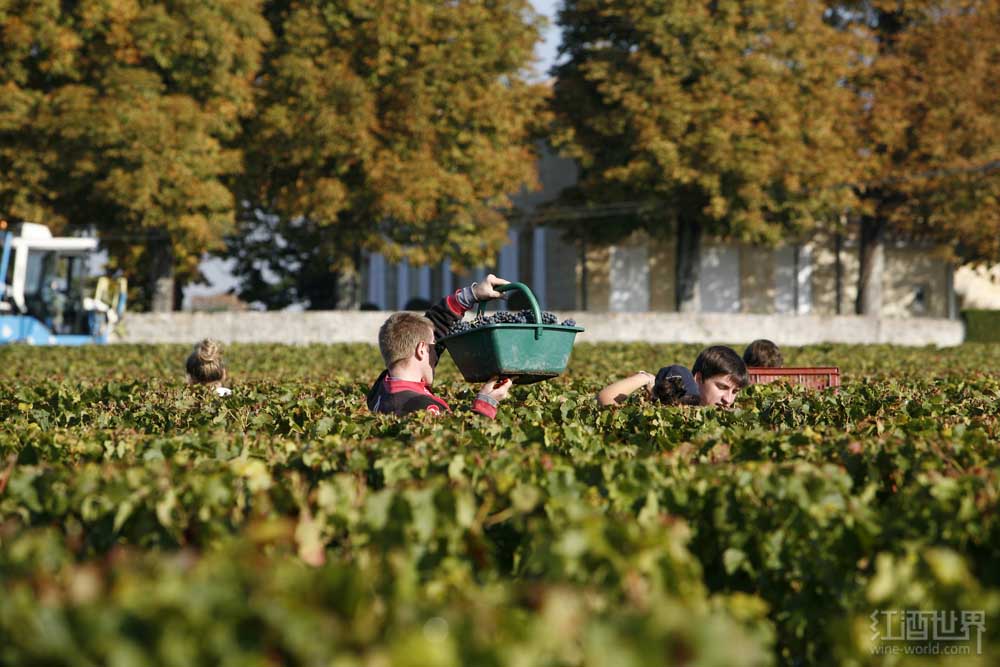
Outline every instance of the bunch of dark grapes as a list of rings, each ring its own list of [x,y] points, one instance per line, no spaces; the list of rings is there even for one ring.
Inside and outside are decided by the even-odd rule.
[[[466,332],[472,330],[472,323],[462,320],[457,320],[449,329],[447,333],[449,335],[453,335]]]
[[[498,311],[490,315],[470,321],[459,320],[448,330],[448,336],[466,332],[478,327],[503,324],[535,324],[534,313],[530,310],[523,310],[519,311]],[[558,319],[552,312],[542,312],[542,323],[546,325],[558,325]],[[576,326],[575,320],[569,319],[562,322],[562,326]]]
[[[489,319],[491,324],[518,324],[525,323],[526,321],[523,316],[523,311],[519,312],[505,311],[499,311],[485,319]]]

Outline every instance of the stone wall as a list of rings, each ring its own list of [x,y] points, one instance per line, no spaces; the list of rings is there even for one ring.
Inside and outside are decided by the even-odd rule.
[[[625,313],[562,312],[560,318],[572,317],[587,330],[576,339],[581,342],[676,342],[710,344],[716,342],[745,343],[757,338],[769,338],[783,345],[805,345],[825,342],[862,344],[875,343],[951,346],[962,343],[964,331],[961,321],[933,318],[870,318],[851,316],[729,314]],[[205,337],[213,337],[225,342],[324,343],[349,342],[376,342],[379,327],[387,316],[385,312],[320,311],[316,312],[163,313],[131,313],[126,316],[121,343],[190,343]]]

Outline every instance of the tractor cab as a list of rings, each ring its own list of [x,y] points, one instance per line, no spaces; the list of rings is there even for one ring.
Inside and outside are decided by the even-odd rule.
[[[23,222],[8,231],[0,221],[0,237],[3,243],[0,258],[0,344],[15,342],[43,345],[50,344],[72,345],[107,342],[111,329],[119,320],[125,309],[126,285],[123,278],[114,285],[106,278],[100,278],[92,288],[89,273],[90,258],[97,248],[97,239],[70,237],[53,237],[46,226]]]

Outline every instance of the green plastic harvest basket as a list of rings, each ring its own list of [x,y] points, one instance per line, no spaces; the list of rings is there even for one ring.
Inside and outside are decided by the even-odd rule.
[[[444,344],[465,379],[470,382],[484,382],[496,377],[510,377],[515,384],[528,384],[556,377],[564,371],[568,363],[576,335],[584,330],[580,327],[542,324],[542,315],[536,298],[526,285],[516,282],[496,287],[501,292],[518,289],[526,295],[537,324],[499,324],[487,325],[442,338],[438,342]],[[480,304],[477,318],[483,315],[485,304]]]

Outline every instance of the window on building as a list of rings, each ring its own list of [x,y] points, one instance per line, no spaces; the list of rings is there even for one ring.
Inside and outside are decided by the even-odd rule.
[[[908,308],[911,314],[918,316],[928,315],[930,303],[930,286],[927,284],[918,284],[913,287],[910,301]]]
[[[809,314],[812,309],[812,253],[808,246],[793,246],[778,247],[774,254],[775,296],[775,312],[781,314]]]
[[[610,251],[610,291],[609,310],[616,312],[639,312],[649,310],[650,300],[648,251],[646,245],[633,245],[631,246],[613,246]]]
[[[733,313],[740,313],[740,267],[738,246],[704,246],[701,250],[699,272],[699,295],[702,312]]]

